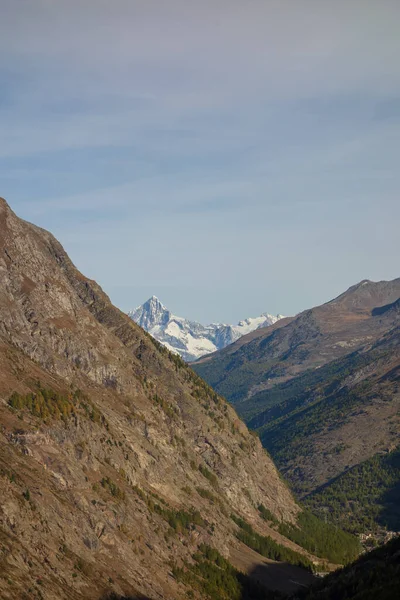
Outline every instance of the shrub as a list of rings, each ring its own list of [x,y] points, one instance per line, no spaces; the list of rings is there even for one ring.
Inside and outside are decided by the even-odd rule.
[[[266,600],[266,589],[246,575],[238,571],[215,549],[202,543],[193,557],[194,563],[188,564],[183,568],[172,565],[172,574],[177,580],[194,589],[211,600]],[[267,593],[269,600],[274,600],[282,597],[279,593],[271,591]],[[194,597],[193,593],[188,597]]]
[[[272,522],[273,524],[277,524],[279,523],[278,519],[274,516],[270,510],[266,508],[262,503],[258,507],[259,512],[261,517],[267,522]]]
[[[217,486],[218,482],[218,480],[215,474],[210,471],[205,465],[200,464],[198,468],[198,469],[203,476],[210,481],[210,482],[213,486]]]
[[[358,539],[354,536],[341,530],[332,524],[326,523],[308,511],[304,511],[298,515],[297,525],[284,523],[280,523],[278,529],[281,534],[299,545],[315,555],[329,560],[337,564],[346,564],[356,559],[360,553],[361,549]]]
[[[111,494],[114,497],[118,499],[125,499],[125,492],[120,489],[109,477],[105,477],[100,482],[103,488],[107,489]]]
[[[73,393],[61,393],[49,388],[42,387],[39,381],[36,391],[22,395],[17,392],[13,392],[8,401],[9,406],[18,411],[25,409],[35,417],[39,418],[46,422],[50,419],[67,421],[78,409],[83,409],[87,417],[96,423],[100,423],[108,427],[108,425],[102,413],[91,403],[89,399],[81,390],[77,390]]]
[[[238,539],[261,555],[276,561],[287,562],[304,568],[310,571],[313,571],[313,564],[308,558],[297,552],[278,543],[269,536],[263,536],[254,531],[250,524],[249,524],[241,518],[231,514],[232,520],[239,526],[240,530],[236,535]]]
[[[181,532],[194,529],[197,526],[204,526],[204,522],[199,511],[193,508],[188,511],[180,509],[181,510],[175,510],[168,506],[166,502],[154,494],[152,494],[159,502],[155,502],[151,496],[147,494],[137,486],[133,487],[137,494],[146,504],[150,512],[156,513],[164,519],[174,531]],[[160,501],[163,505],[159,504]]]

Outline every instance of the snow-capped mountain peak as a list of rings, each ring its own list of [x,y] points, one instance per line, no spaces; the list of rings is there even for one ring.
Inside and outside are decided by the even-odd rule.
[[[271,325],[281,318],[281,315],[275,316],[265,313],[258,317],[245,319],[234,325],[215,323],[206,326],[172,314],[161,302],[156,296],[152,296],[143,304],[128,314],[134,321],[147,331],[156,339],[172,351],[181,355],[183,359],[189,362],[197,359],[204,355],[220,349],[235,341],[244,335],[259,328]]]
[[[154,295],[142,305],[138,307],[133,311],[129,313],[129,316],[142,327],[147,331],[149,331],[157,326],[162,326],[167,323],[170,318],[170,313],[167,308],[163,305],[157,297]]]

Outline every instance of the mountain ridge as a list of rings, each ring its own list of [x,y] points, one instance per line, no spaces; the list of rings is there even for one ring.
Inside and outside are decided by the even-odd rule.
[[[234,563],[242,555],[273,565],[271,554],[280,561],[280,575],[272,578],[273,588],[291,592],[298,586],[291,579],[306,585],[313,579],[308,571],[293,564],[285,566],[287,559],[303,566],[324,563],[281,533],[273,523],[295,524],[301,511],[258,439],[251,434],[232,409],[177,356],[172,354],[113,305],[101,288],[78,271],[58,241],[51,234],[18,218],[4,200],[0,200],[0,517],[1,570],[0,595],[6,600],[23,599],[97,600],[109,591],[121,596],[145,596],[154,600],[187,598],[188,582],[176,575],[198,551],[212,547]],[[246,545],[239,536],[244,526],[254,532]],[[248,544],[263,543],[264,556],[255,553]],[[351,540],[352,553],[358,550]],[[197,597],[207,596],[200,589]]]
[[[192,366],[214,387],[227,398],[232,400],[229,390],[226,385],[230,373],[234,373],[236,380],[240,374],[237,368],[242,369],[246,382],[236,394],[232,401],[243,400],[256,392],[287,380],[310,368],[318,368],[327,363],[367,344],[386,330],[382,320],[371,314],[372,310],[397,301],[400,295],[400,278],[391,281],[374,283],[367,280],[350,287],[345,293],[324,304],[304,311],[293,317],[279,321],[270,328],[251,333],[218,352],[201,358]],[[244,372],[250,363],[257,364],[257,372],[249,378]],[[363,307],[357,298],[361,288],[367,299]],[[375,293],[376,299],[371,301]],[[384,296],[383,289],[387,292]]]
[[[225,347],[251,331],[272,325],[283,317],[281,315],[273,316],[265,312],[258,317],[244,319],[236,325],[231,325],[223,323],[213,323],[206,325],[175,315],[165,306],[161,302],[154,294],[143,304],[128,313],[129,317],[142,327],[156,339],[170,350],[178,354],[189,363],[204,355]]]
[[[193,368],[232,403],[250,427],[258,432],[263,443],[299,496],[306,497],[325,485],[325,494],[316,496],[311,506],[325,516],[333,506],[336,520],[340,504],[334,482],[348,470],[363,464],[374,465],[371,460],[398,447],[400,439],[400,422],[398,418],[400,401],[400,277],[391,281],[374,282],[363,280],[327,303],[304,311],[295,317],[275,324],[268,330],[254,332],[228,347],[194,363]],[[375,469],[376,482],[364,481],[365,488],[379,486],[380,473]],[[393,489],[386,490],[389,498],[398,486],[393,477]],[[335,497],[328,503],[330,481]],[[348,523],[344,517],[335,522]],[[382,523],[376,516],[376,528]],[[366,466],[362,472],[368,478]]]

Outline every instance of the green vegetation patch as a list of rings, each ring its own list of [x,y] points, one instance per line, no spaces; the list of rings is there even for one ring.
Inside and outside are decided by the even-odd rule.
[[[75,414],[78,410],[84,413],[85,416],[95,423],[104,425],[108,430],[108,424],[105,418],[97,407],[93,405],[88,396],[78,389],[73,392],[60,393],[50,388],[44,388],[38,381],[36,391],[23,394],[14,391],[8,401],[8,405],[15,410],[19,411],[26,410],[33,416],[47,422],[51,420],[61,420],[66,421]]]
[[[46,421],[51,418],[56,419],[68,419],[75,410],[77,403],[76,399],[72,394],[66,395],[61,394],[53,390],[44,388],[40,388],[35,392],[28,393],[24,395],[14,392],[9,399],[8,404],[16,410],[26,409],[34,416]]]
[[[239,526],[240,530],[236,535],[239,540],[263,556],[272,560],[289,563],[306,569],[311,572],[313,571],[313,564],[308,558],[297,552],[280,544],[268,536],[263,536],[254,531],[251,525],[241,518],[235,515],[231,515],[232,520]]]
[[[100,482],[103,488],[105,488],[111,495],[117,499],[125,499],[125,492],[118,487],[109,477],[105,477]]]
[[[198,469],[203,476],[210,481],[210,482],[215,488],[218,484],[218,480],[217,476],[213,473],[204,465],[200,464],[198,468]]]
[[[207,499],[210,503],[218,506],[223,514],[227,516],[226,510],[224,504],[221,499],[214,494],[208,490],[200,487],[196,487],[196,490],[199,495],[203,498]]]
[[[154,404],[161,407],[161,408],[168,417],[172,419],[175,418],[178,412],[177,408],[175,407],[170,403],[165,400],[160,396],[156,393],[157,394],[154,394],[152,399],[153,399]]]
[[[261,503],[258,507],[259,512],[261,517],[267,522],[271,523],[275,525],[278,525],[279,523],[278,519],[273,515],[273,513],[262,504]]]
[[[205,523],[199,511],[193,508],[189,511],[181,510],[176,510],[169,507],[166,502],[156,497],[155,493],[152,498],[152,496],[145,493],[142,489],[135,485],[134,490],[137,494],[146,504],[150,512],[160,515],[170,526],[175,532],[183,532],[193,530],[197,526],[203,527]],[[162,505],[155,501],[153,498],[154,496],[158,501],[164,503]]]
[[[312,493],[305,499],[305,503],[310,509],[350,532],[359,533],[368,531],[373,532],[382,527],[396,531],[400,531],[400,447],[389,454],[378,454],[360,464],[353,467],[322,488]]]
[[[238,571],[215,549],[203,543],[193,556],[194,564],[186,563],[184,568],[173,566],[172,573],[176,580],[196,590],[211,600],[266,600],[264,599],[275,600],[282,598],[281,593],[268,591],[257,582],[253,581],[250,577]]]
[[[298,515],[297,526],[286,523],[280,523],[277,530],[283,535],[316,556],[327,559],[332,562],[338,564],[347,564],[357,558],[361,551],[361,546],[357,538],[349,533],[343,531],[330,523],[326,523],[308,511],[304,511]]]

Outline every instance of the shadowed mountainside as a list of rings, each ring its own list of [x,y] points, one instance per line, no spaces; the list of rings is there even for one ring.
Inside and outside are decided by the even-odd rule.
[[[329,575],[308,589],[295,594],[294,600],[336,600],[345,598],[349,600],[397,600],[400,587],[400,537],[383,546],[361,556],[357,561],[345,568]]]

